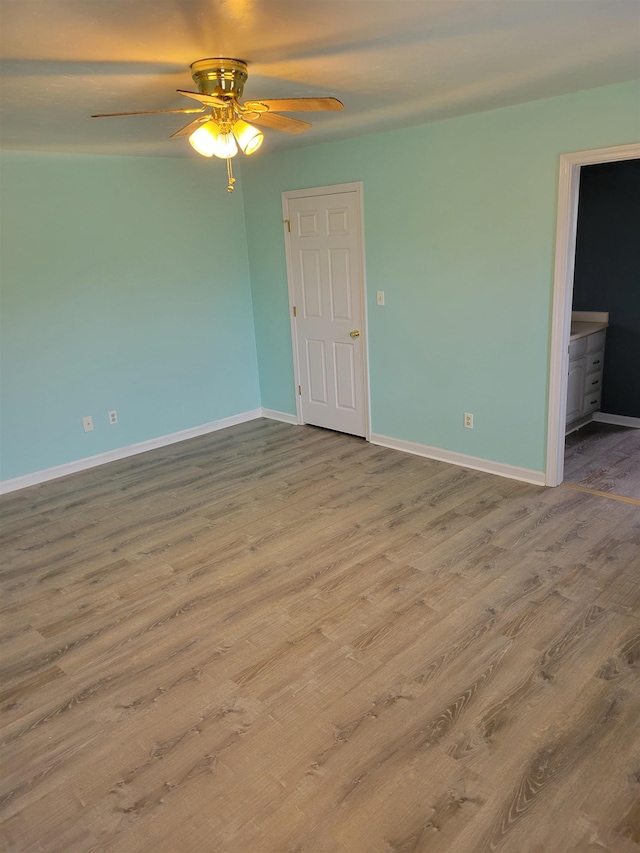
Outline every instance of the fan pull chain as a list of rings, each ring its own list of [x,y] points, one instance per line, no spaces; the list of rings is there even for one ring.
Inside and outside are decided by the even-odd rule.
[[[228,183],[227,190],[230,194],[234,189],[235,179],[233,176],[231,158],[227,158],[227,165]]]

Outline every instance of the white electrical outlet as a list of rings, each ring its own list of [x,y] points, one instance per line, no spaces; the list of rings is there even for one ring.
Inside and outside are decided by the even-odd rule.
[[[464,416],[464,427],[466,428],[473,429],[473,414],[469,413],[465,413]]]
[[[117,411],[116,410],[112,410],[108,412],[109,424],[113,425],[118,423]]]
[[[93,431],[94,428],[92,416],[87,416],[82,418],[82,422],[83,426],[85,432]]]
[[[384,291],[379,290],[381,291],[377,291],[376,296],[376,301],[378,306],[384,306],[385,304],[385,295]]]

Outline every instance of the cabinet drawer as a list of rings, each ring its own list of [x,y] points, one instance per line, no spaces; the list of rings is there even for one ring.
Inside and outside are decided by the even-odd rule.
[[[569,360],[571,361],[585,354],[587,349],[587,337],[585,336],[569,342]]]
[[[587,336],[587,352],[593,352],[597,350],[603,350],[605,345],[606,329]]]
[[[599,350],[596,352],[589,352],[586,357],[586,369],[587,373],[602,371],[604,360],[604,350]]]
[[[602,380],[603,374],[601,369],[599,372],[592,373],[585,376],[584,387],[584,395],[592,395],[596,392],[600,392],[602,385]]]
[[[584,397],[583,414],[587,414],[600,409],[601,394],[600,390],[595,392]]]

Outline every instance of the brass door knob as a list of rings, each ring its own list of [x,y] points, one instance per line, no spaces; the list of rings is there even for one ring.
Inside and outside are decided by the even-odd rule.
[[[356,338],[360,336],[360,331],[356,329],[350,332],[350,337],[355,339]]]

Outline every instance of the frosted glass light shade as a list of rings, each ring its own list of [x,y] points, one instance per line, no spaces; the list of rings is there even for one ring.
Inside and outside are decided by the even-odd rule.
[[[214,156],[224,159],[237,155],[237,145],[233,133],[221,133],[219,127],[213,120],[209,120],[194,131],[189,138],[189,142],[196,151],[202,155],[208,157]]]
[[[209,121],[195,130],[189,137],[189,142],[196,151],[203,156],[208,157],[212,157],[214,153],[213,149],[214,141],[214,136],[208,126],[214,123]]]
[[[238,119],[233,126],[233,133],[243,153],[250,155],[259,149],[264,139],[263,133],[257,128],[241,119]]]
[[[214,146],[213,152],[215,156],[223,159],[227,159],[236,155],[238,151],[236,141],[232,132],[226,133],[218,133]]]

